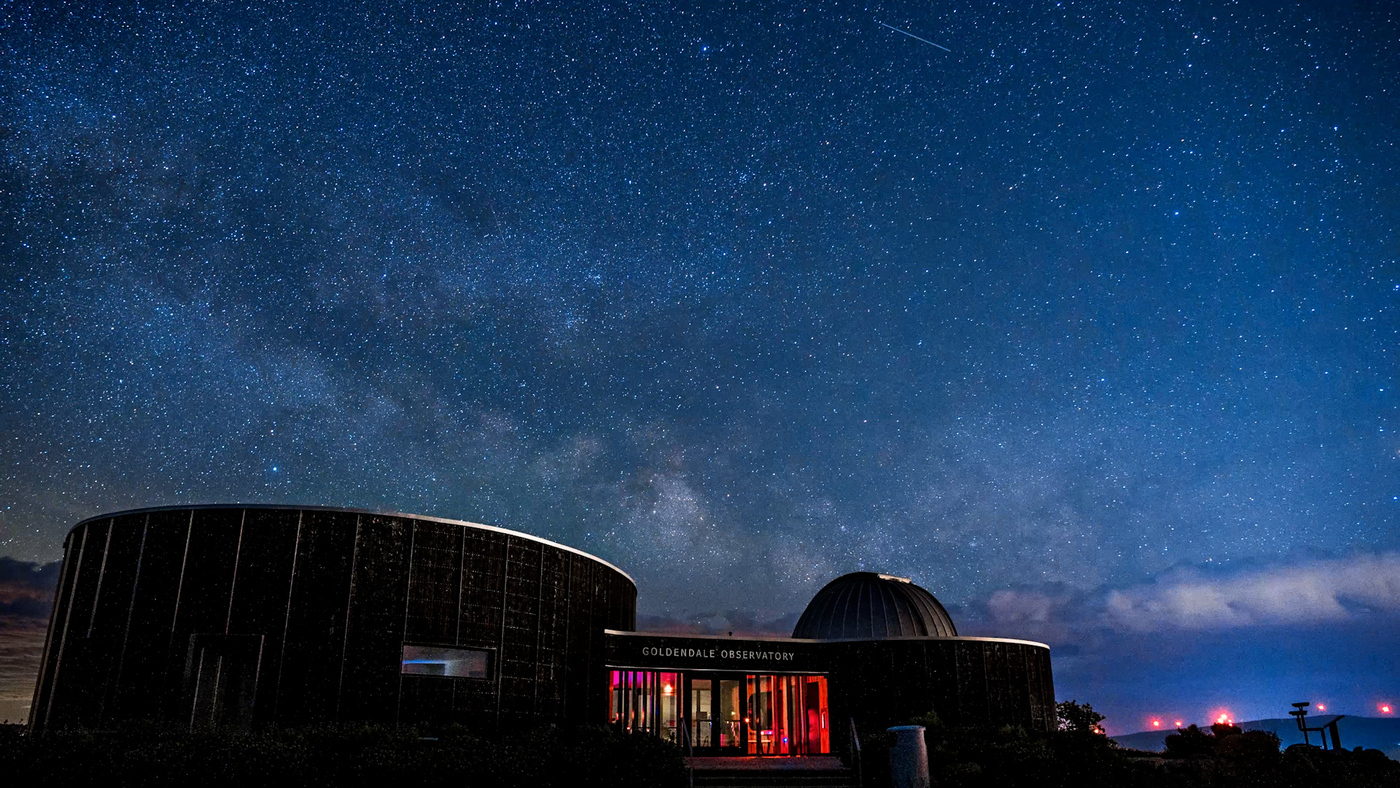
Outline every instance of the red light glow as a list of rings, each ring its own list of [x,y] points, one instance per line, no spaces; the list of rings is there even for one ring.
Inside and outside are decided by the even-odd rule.
[[[1159,728],[1161,725],[1161,721],[1157,719],[1150,720],[1152,728]]]
[[[1176,720],[1174,723],[1175,727],[1180,728],[1181,728],[1183,724],[1181,720]]]
[[[1379,705],[1379,709],[1381,713],[1386,714],[1392,714],[1392,707],[1389,703],[1384,703]]]
[[[1216,716],[1215,722],[1218,724],[1233,724],[1233,719],[1228,712],[1222,712]]]
[[[1316,710],[1321,711],[1326,711],[1326,706],[1320,702],[1315,705]]]

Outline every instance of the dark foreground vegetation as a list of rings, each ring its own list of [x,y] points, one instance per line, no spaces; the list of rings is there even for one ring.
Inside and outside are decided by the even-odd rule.
[[[954,728],[941,725],[934,715],[912,721],[925,726],[932,781],[939,788],[1208,788],[1400,788],[1400,765],[1377,750],[1327,752],[1315,747],[1294,745],[1281,752],[1277,735],[1262,731],[1245,731],[1223,724],[1206,731],[1192,727],[1167,739],[1167,753],[1153,753],[1122,749],[1100,732],[1102,718],[1088,706],[1068,702],[1060,704],[1061,729],[1049,732],[1031,732],[1018,728]],[[866,786],[887,786],[889,736],[871,731],[862,745]]]
[[[496,787],[534,786],[683,788],[688,781],[679,749],[652,736],[621,734],[605,728],[553,728],[484,738],[453,728],[426,739],[417,731],[367,727],[335,727],[255,732],[174,733],[135,728],[103,733],[54,733],[35,740],[25,737],[16,725],[0,729],[0,773],[4,785],[87,786],[189,786],[220,788],[282,784],[343,788]],[[1099,731],[1100,717],[1087,705],[1060,703],[1061,729],[1035,733],[1018,728],[955,728],[942,725],[933,715],[912,721],[925,726],[933,783],[942,788],[1318,788],[1400,788],[1400,765],[1377,750],[1329,752],[1297,744],[1281,752],[1276,735],[1221,725],[1205,731],[1192,727],[1167,738],[1167,753],[1147,753],[1120,748]],[[888,748],[893,738],[882,730],[863,731],[861,767],[866,788],[888,786]]]
[[[603,728],[549,729],[482,738],[455,728],[439,732],[434,741],[410,730],[338,727],[239,733],[171,733],[136,728],[98,734],[56,733],[30,740],[13,727],[0,736],[0,784],[19,786],[193,786],[207,788],[280,785],[393,788],[451,785],[455,788],[535,786],[585,787],[682,786],[687,783],[679,749],[652,736],[619,734]]]

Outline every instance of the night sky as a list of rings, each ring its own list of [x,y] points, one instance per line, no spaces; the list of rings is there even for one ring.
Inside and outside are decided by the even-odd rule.
[[[1052,644],[1058,695],[1095,704],[1114,732],[1143,729],[1146,716],[1283,716],[1291,701],[1326,698],[1337,711],[1372,715],[1379,700],[1400,700],[1400,87],[1400,9],[1391,3],[1038,3],[423,4],[7,5],[0,13],[0,527],[0,668],[10,665],[0,701],[28,705],[39,577],[77,519],[123,508],[201,502],[305,503],[412,512],[490,523],[561,541],[613,561],[637,578],[644,627],[787,634],[806,601],[831,577],[862,568],[910,576],[947,603],[963,633],[1035,638]]]

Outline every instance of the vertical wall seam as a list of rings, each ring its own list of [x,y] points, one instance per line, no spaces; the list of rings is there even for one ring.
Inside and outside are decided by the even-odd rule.
[[[50,720],[54,697],[57,693],[58,684],[61,679],[61,664],[68,628],[71,621],[72,601],[75,595],[78,578],[81,568],[81,559],[88,529],[84,527],[78,550],[78,557],[73,566],[72,572],[61,571],[59,590],[55,597],[54,618],[66,603],[67,609],[64,615],[64,625],[58,637],[57,651],[49,678],[51,684],[43,713],[46,724]],[[67,544],[65,544],[65,556],[64,569],[67,570]],[[48,662],[46,649],[44,663]],[[65,541],[71,544],[71,538]]]
[[[467,594],[469,587],[471,569],[468,559],[469,529],[463,525],[460,529],[459,583],[454,645],[462,645],[462,619],[467,602]],[[459,698],[461,694],[460,683],[453,681],[450,711],[449,712],[454,718],[459,708]]]
[[[86,636],[90,638],[94,628],[97,609],[100,602],[103,583],[105,576],[105,567],[110,547],[114,518],[108,520],[106,538],[104,542],[102,559],[99,569],[99,575],[97,585],[94,594]]]
[[[199,685],[203,675],[204,649],[201,649],[194,680],[194,697],[190,707],[189,729],[194,729],[195,725],[195,716],[197,712],[199,691]],[[215,691],[217,691],[217,677],[215,683]]]
[[[987,645],[985,641],[981,646],[981,697],[985,698],[983,706],[987,711],[987,722],[991,722],[991,677],[987,675]]]
[[[408,561],[406,569],[405,594],[399,653],[401,661],[403,654],[403,644],[407,638],[407,626],[413,575],[413,563],[416,545],[417,521],[410,521],[410,539]],[[395,704],[395,726],[397,727],[400,721],[402,701],[403,676],[402,663],[400,661]]]
[[[459,566],[457,590],[457,602],[455,611],[454,632],[454,645],[461,645],[461,623],[464,592],[467,580],[466,573],[466,527],[460,527],[458,544],[459,554]]]
[[[195,510],[191,510],[187,524],[187,531],[172,615],[170,632],[168,645],[165,657],[165,674],[159,708],[159,719],[165,719],[165,709],[169,702],[168,691],[172,669],[171,661],[179,615],[189,548],[192,537],[192,529]]]
[[[335,721],[339,721],[340,717],[343,691],[343,686],[349,635],[351,610],[354,602],[356,586],[356,575],[358,564],[358,548],[361,536],[361,529],[363,516],[357,514],[352,549],[352,561],[350,569],[342,631],[342,650],[340,660],[335,703]]]
[[[62,663],[66,648],[67,635],[71,624],[77,592],[77,587],[81,577],[83,560],[85,552],[86,540],[90,528],[85,526],[79,546],[78,555],[71,578],[71,587],[67,594],[67,607],[64,618],[63,629],[59,639],[58,648],[54,663],[53,674],[53,686],[50,691],[45,711],[46,720],[51,716],[54,699],[57,694],[58,684],[62,676]]]
[[[504,556],[502,571],[500,615],[501,619],[497,653],[496,658],[496,728],[499,729],[502,709],[502,690],[503,684],[505,639],[508,599],[509,567],[511,536],[505,535]]]
[[[239,563],[241,559],[241,545],[245,529],[247,509],[243,509],[241,513],[239,531],[235,552],[233,572],[230,585],[224,634],[228,635],[231,628],[231,617],[238,575]]]
[[[560,716],[567,719],[568,715],[568,701],[573,685],[574,672],[571,668],[569,660],[570,648],[573,640],[572,635],[573,576],[575,556],[570,553],[565,555],[567,566],[564,599],[563,651],[561,663],[563,667],[562,687],[563,691],[560,697]]]
[[[148,532],[150,515],[146,514],[144,519],[142,529],[142,535],[137,558],[135,576],[133,580],[131,595],[121,649],[118,661],[117,671],[112,690],[113,702],[119,696],[125,661],[139,583],[140,582],[144,557],[144,550]],[[99,724],[103,716],[99,715]]]
[[[173,666],[171,662],[180,610],[189,549],[192,538],[193,524],[195,510],[191,510],[187,524],[187,532],[175,598],[174,609],[172,613],[169,641],[165,659],[165,676],[162,689],[162,696],[159,711],[159,719],[165,719],[165,709],[169,702],[167,695]]]
[[[587,641],[585,647],[589,665],[606,662],[606,654],[601,655],[595,650],[594,633],[597,628],[597,588],[595,582],[596,567],[591,564],[585,566],[585,585],[587,589],[589,605],[588,617],[586,623]],[[586,701],[588,705],[602,701],[600,710],[606,710],[610,701],[610,676],[605,676],[599,685],[603,692],[602,697],[594,700],[591,670],[590,675],[585,677]]]
[[[291,570],[289,576],[287,599],[284,615],[284,624],[279,652],[277,675],[277,684],[274,696],[272,713],[274,718],[280,710],[280,697],[282,692],[288,631],[292,606],[301,535],[304,517],[304,512],[298,510],[298,518],[295,536]]]
[[[1028,647],[1018,647],[1021,657],[1023,675],[1025,679],[1026,699],[1025,711],[1027,715],[1033,722],[1037,712],[1034,708],[1034,694],[1031,685],[1030,650]]]
[[[28,720],[29,727],[33,730],[42,731],[43,724],[36,719],[36,714],[39,710],[44,691],[46,675],[50,672],[47,670],[48,656],[53,645],[54,635],[54,627],[63,592],[63,581],[68,572],[67,559],[68,538],[64,541],[64,562],[60,567],[60,576],[51,607],[51,614],[47,623],[44,649],[32,698]]]
[[[541,664],[541,645],[543,624],[542,613],[544,587],[545,545],[539,545],[539,560],[537,590],[536,631],[534,654],[534,669],[532,713],[538,715],[539,688]]]

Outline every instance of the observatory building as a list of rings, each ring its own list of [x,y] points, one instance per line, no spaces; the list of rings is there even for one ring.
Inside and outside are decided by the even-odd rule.
[[[559,722],[608,724],[691,744],[696,755],[808,755],[838,751],[853,720],[862,727],[892,725],[933,710],[948,724],[1008,724],[1047,730],[1056,722],[1049,648],[1031,641],[958,636],[952,619],[933,595],[904,578],[861,572],[835,578],[812,599],[789,638],[688,636],[635,632],[637,588],[627,573],[599,558],[534,536],[473,523],[418,516],[315,507],[205,506],[127,511],[84,520],[70,531],[30,718],[34,732],[70,728],[103,729],[138,720],[180,727],[252,727],[341,721],[429,727],[454,722],[478,729]]]

